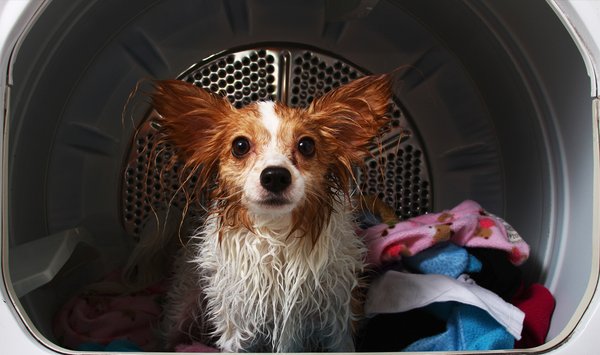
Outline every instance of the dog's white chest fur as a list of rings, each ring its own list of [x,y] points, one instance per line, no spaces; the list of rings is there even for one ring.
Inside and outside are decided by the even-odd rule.
[[[281,217],[257,221],[255,234],[243,229],[231,230],[223,234],[219,242],[216,218],[209,218],[205,227],[199,234],[199,248],[194,261],[202,271],[200,280],[207,300],[207,317],[214,327],[218,347],[224,351],[274,351],[283,352],[325,350],[332,351],[351,350],[350,328],[352,289],[358,285],[357,275],[362,268],[363,244],[355,234],[351,213],[339,203],[335,208],[329,222],[314,247],[309,237],[288,236],[289,221]]]

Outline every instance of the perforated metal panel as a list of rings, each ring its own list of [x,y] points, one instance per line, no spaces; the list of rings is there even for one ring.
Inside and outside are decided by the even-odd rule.
[[[315,98],[341,85],[367,74],[367,72],[342,59],[314,49],[288,48],[274,48],[270,47],[235,51],[214,56],[195,65],[178,78],[225,97],[238,108],[255,101],[264,100],[280,100],[294,107],[306,107]],[[391,128],[381,139],[383,149],[374,146],[372,153],[374,157],[367,160],[366,170],[357,172],[358,183],[364,193],[377,196],[393,207],[402,219],[429,212],[431,204],[431,184],[425,155],[417,134],[395,99],[391,104]],[[173,153],[169,146],[155,144],[156,129],[152,113],[144,121],[138,129],[126,162],[123,187],[123,220],[127,233],[139,237],[143,223],[154,210],[160,210],[169,205],[183,209],[189,207],[188,215],[202,212],[198,197],[191,193],[196,182],[193,177],[182,185],[179,179],[179,165],[167,166]]]
[[[282,64],[280,60],[280,52],[266,49],[246,50],[214,58],[207,63],[195,65],[179,78],[209,90],[222,96],[226,96],[231,103],[238,108],[251,102],[262,100],[274,100],[280,98],[276,90],[279,86],[280,70]]]
[[[167,165],[172,161],[173,152],[171,147],[163,143],[155,144],[157,127],[153,124],[155,116],[150,115],[143,123],[133,140],[124,175],[123,188],[123,221],[127,232],[137,238],[140,234],[144,221],[155,211],[159,211],[167,206],[173,206],[182,211],[189,208],[192,213],[198,211],[199,206],[196,202],[189,205],[188,201],[193,201],[197,197],[189,194],[193,191],[197,180],[194,176],[185,184],[180,184],[180,164]]]

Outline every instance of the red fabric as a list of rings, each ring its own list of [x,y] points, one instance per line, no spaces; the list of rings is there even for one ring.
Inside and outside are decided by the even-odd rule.
[[[523,349],[542,345],[545,341],[549,328],[553,312],[555,308],[555,300],[551,293],[541,284],[532,284],[529,288],[521,290],[514,298],[512,303],[525,313],[522,336],[521,340],[515,342],[515,348]]]

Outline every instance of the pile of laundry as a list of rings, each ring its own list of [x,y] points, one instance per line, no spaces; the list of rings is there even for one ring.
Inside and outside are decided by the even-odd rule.
[[[519,267],[529,257],[529,247],[514,229],[500,218],[488,213],[474,201],[465,201],[451,210],[398,221],[393,212],[380,201],[373,199],[373,205],[364,207],[359,220],[360,232],[368,247],[367,261],[372,268],[365,308],[367,317],[359,327],[355,350],[364,352],[387,351],[437,351],[527,348],[543,344],[547,335],[555,302],[549,291],[540,284],[525,285]],[[55,317],[54,332],[60,344],[67,348],[84,351],[158,351],[157,330],[166,290],[166,281],[158,282],[140,291],[124,294],[120,273],[115,272],[99,283],[92,285],[65,304]],[[175,351],[188,352],[213,352],[217,350],[200,344],[182,345]]]
[[[440,213],[427,214],[404,221],[396,221],[385,208],[366,209],[361,217],[362,232],[368,247],[367,261],[376,269],[369,286],[365,308],[368,318],[361,327],[357,341],[357,351],[447,351],[527,348],[543,344],[547,335],[555,303],[554,298],[546,288],[539,284],[525,285],[519,267],[529,257],[529,247],[514,229],[502,219],[487,212],[475,201],[465,201],[454,208]]]

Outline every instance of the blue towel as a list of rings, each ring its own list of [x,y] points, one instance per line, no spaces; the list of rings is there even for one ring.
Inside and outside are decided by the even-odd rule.
[[[427,249],[413,256],[403,258],[404,264],[409,268],[423,274],[440,274],[455,278],[462,274],[466,273],[477,272],[481,270],[482,264],[478,259],[471,255],[463,248],[451,243],[443,243]]]
[[[431,309],[440,316],[448,315],[448,321],[446,331],[440,334],[418,340],[407,347],[402,351],[463,351],[486,350],[510,349],[514,348],[514,337],[508,333],[502,325],[501,325],[486,312],[476,307],[454,302],[446,302],[432,305]]]

